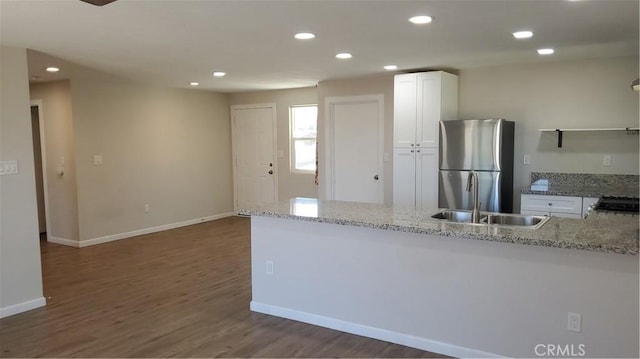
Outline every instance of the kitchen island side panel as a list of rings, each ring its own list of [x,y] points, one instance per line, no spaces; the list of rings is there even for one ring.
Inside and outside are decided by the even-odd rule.
[[[585,346],[585,357],[638,357],[638,257],[625,255],[474,240],[297,220],[252,216],[252,310],[260,311],[454,356],[468,356],[492,354],[519,357],[536,357],[536,344]],[[567,312],[581,313],[582,332],[572,332],[567,330]],[[268,262],[272,262],[272,274],[267,274]]]

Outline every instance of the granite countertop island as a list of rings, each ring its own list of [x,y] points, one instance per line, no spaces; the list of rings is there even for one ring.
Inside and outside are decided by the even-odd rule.
[[[403,207],[396,207],[372,204],[336,201],[324,201],[307,198],[295,198],[273,204],[239,211],[239,214],[299,220],[369,228],[479,240],[558,248],[564,248],[631,255],[638,255],[639,224],[637,215],[623,215],[595,213],[584,219],[574,219],[553,217],[539,229],[533,229],[494,225],[453,223],[441,221],[430,217],[437,209],[418,211]]]
[[[638,216],[595,213],[584,219],[551,217],[540,229],[529,229],[482,224],[447,223],[430,217],[437,209],[418,211],[407,208],[348,202],[297,198],[239,212],[251,216],[251,311],[282,317],[455,357],[535,357],[540,343],[562,343],[584,347],[586,357],[636,357],[638,352]],[[567,318],[577,314],[583,318],[581,332],[568,332]]]

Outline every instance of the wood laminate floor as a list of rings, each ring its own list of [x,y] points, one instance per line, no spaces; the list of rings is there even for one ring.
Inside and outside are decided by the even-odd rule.
[[[80,249],[45,242],[41,242],[43,280],[47,306],[0,320],[0,356],[5,357],[442,357],[436,354],[284,319],[251,312],[248,307],[251,298],[250,267],[250,222],[247,218],[231,217],[225,219]]]

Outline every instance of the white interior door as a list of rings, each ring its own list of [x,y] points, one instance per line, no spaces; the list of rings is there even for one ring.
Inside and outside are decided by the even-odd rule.
[[[232,106],[232,117],[234,164],[234,190],[236,210],[269,203],[275,203],[277,196],[277,171],[275,157],[275,105],[256,106]]]
[[[329,122],[327,145],[330,151],[328,167],[329,181],[328,195],[330,199],[346,201],[380,203],[384,202],[383,189],[382,167],[383,143],[383,98],[380,94],[373,96],[333,98],[327,98]]]

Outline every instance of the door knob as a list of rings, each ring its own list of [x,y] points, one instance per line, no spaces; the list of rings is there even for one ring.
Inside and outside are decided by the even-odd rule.
[[[374,181],[375,180],[379,180],[379,176],[377,174],[373,176]]]
[[[273,170],[269,170],[268,173],[268,174],[272,175],[273,174]]]
[[[273,167],[273,163],[269,163],[269,167]]]

